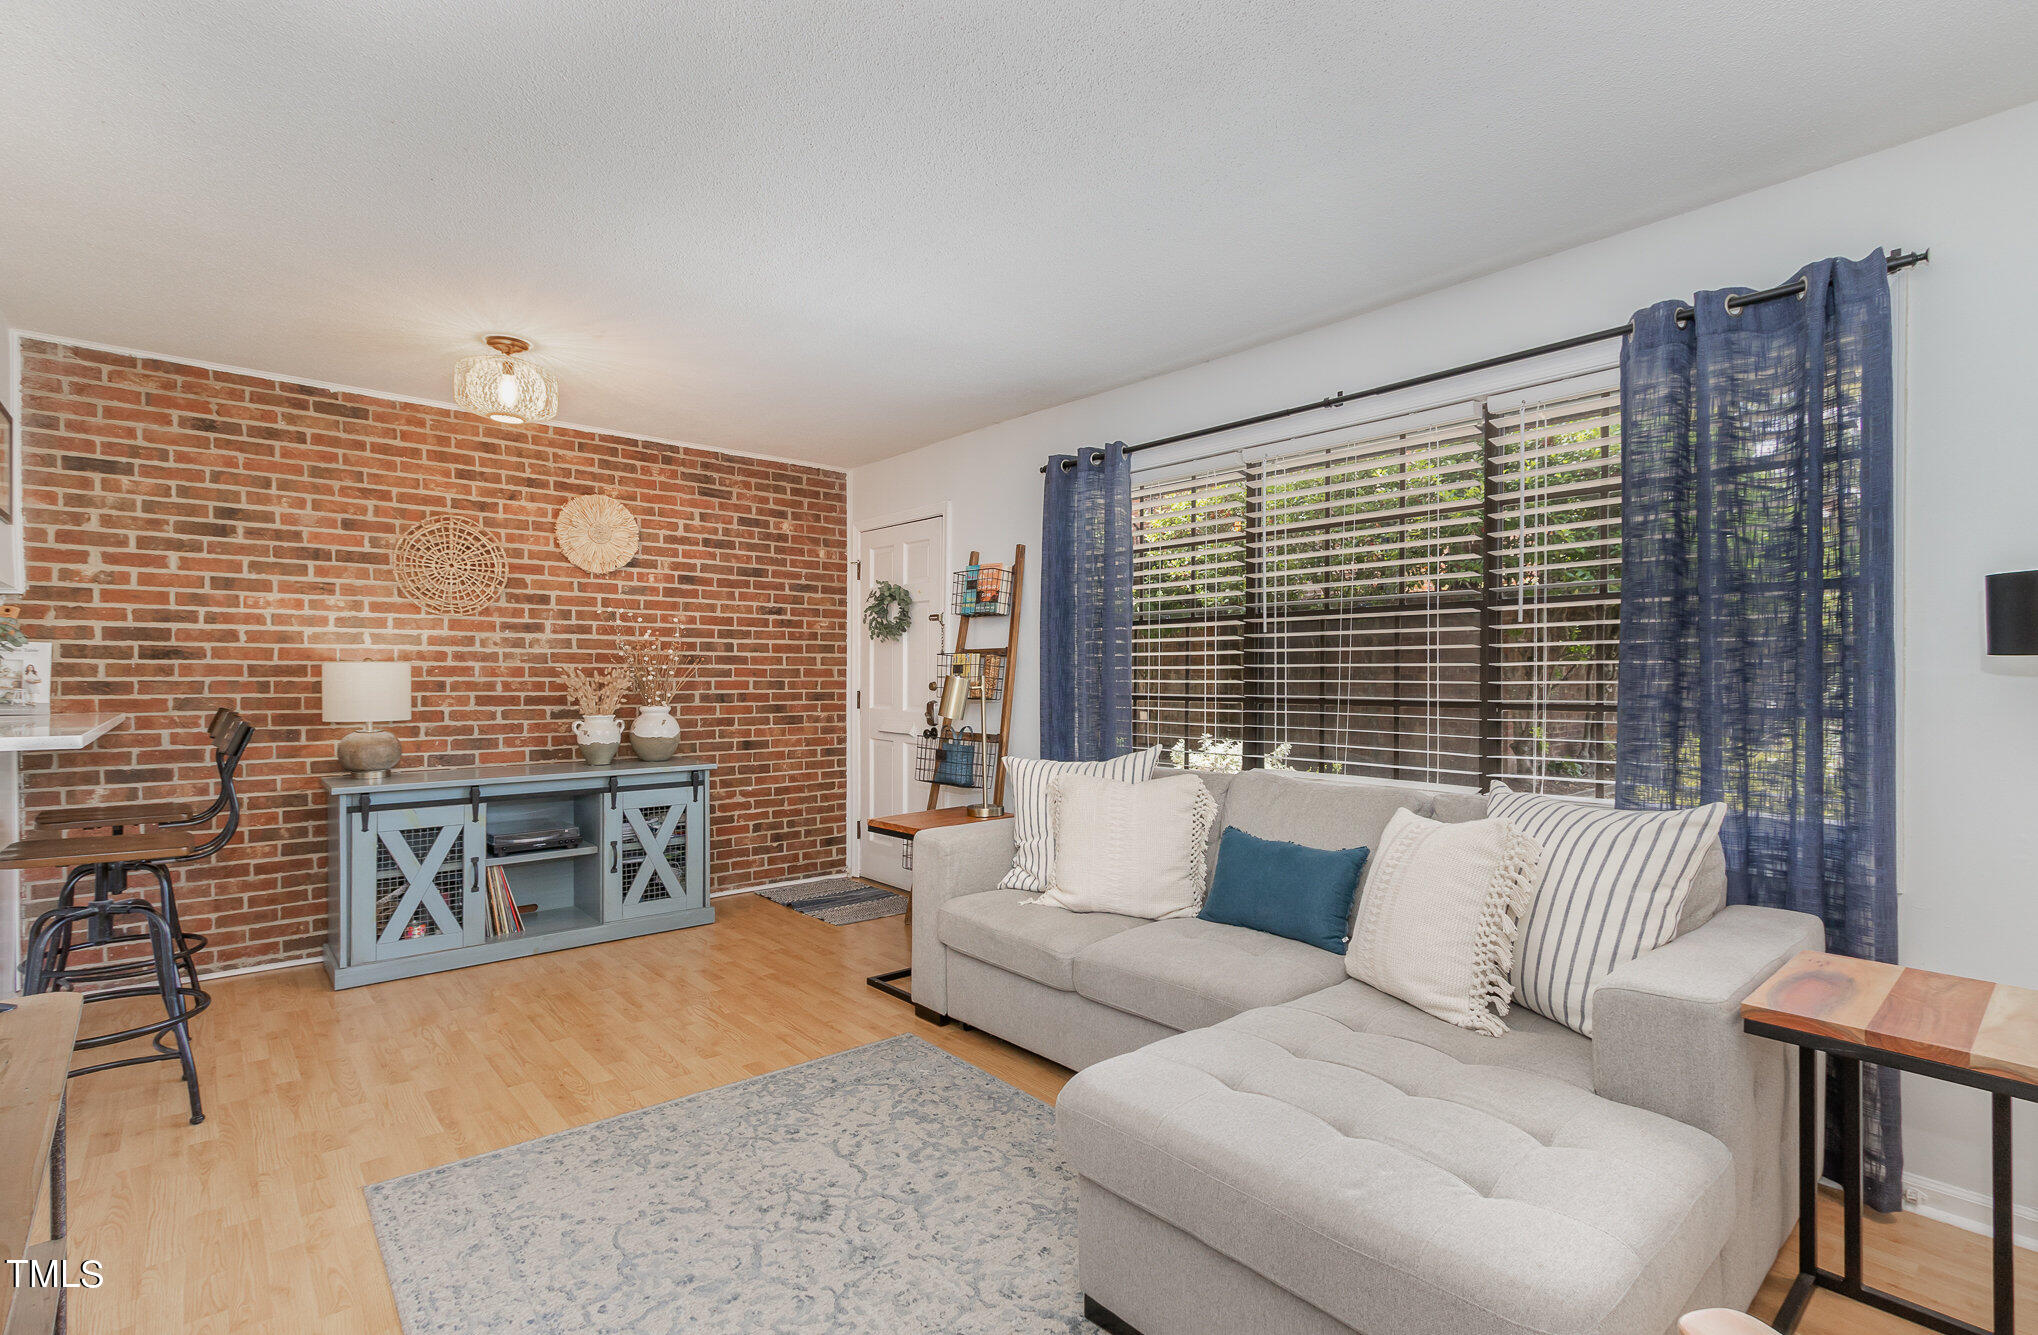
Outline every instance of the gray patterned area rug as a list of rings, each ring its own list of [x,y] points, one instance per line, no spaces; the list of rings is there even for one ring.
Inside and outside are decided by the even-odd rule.
[[[1037,1100],[914,1036],[901,1036],[365,1189],[406,1335],[525,1331],[561,1334],[682,1331],[702,1335],[1070,1335],[1097,1330],[1083,1319],[1075,1274],[1075,1189],[1055,1150],[1051,1109]]]
[[[905,913],[909,904],[906,896],[846,876],[758,890],[757,894],[777,903],[834,925],[846,925]]]

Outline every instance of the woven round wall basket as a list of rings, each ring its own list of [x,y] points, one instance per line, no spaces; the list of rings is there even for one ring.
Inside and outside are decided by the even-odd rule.
[[[592,494],[571,499],[560,511],[555,527],[561,551],[572,564],[591,574],[606,574],[626,566],[637,553],[639,545],[639,523],[622,503],[606,495]]]
[[[503,547],[475,522],[461,517],[445,516],[425,521],[406,532],[399,541],[394,555],[398,590],[428,611],[452,614],[477,612],[496,603],[505,591],[508,565]]]

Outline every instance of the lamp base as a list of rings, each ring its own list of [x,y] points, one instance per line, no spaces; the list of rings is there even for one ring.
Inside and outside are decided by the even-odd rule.
[[[389,772],[400,765],[402,756],[399,739],[388,731],[362,729],[349,734],[338,743],[337,758],[342,768],[363,778],[370,779],[386,778]]]
[[[973,804],[968,807],[968,812],[971,817],[980,819],[1003,816],[1006,812],[1001,805],[993,804]]]

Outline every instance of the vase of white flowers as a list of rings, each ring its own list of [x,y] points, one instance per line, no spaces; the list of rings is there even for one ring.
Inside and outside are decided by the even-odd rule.
[[[622,737],[621,725],[614,715],[630,683],[627,668],[614,667],[603,673],[583,673],[571,665],[562,669],[570,702],[583,716],[572,724],[582,759],[593,766],[611,763],[621,748]]]

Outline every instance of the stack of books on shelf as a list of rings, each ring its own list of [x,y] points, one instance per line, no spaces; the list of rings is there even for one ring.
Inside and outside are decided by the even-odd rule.
[[[499,866],[491,866],[486,869],[486,882],[489,936],[493,937],[520,934],[524,929],[521,910],[515,902],[505,870]]]

